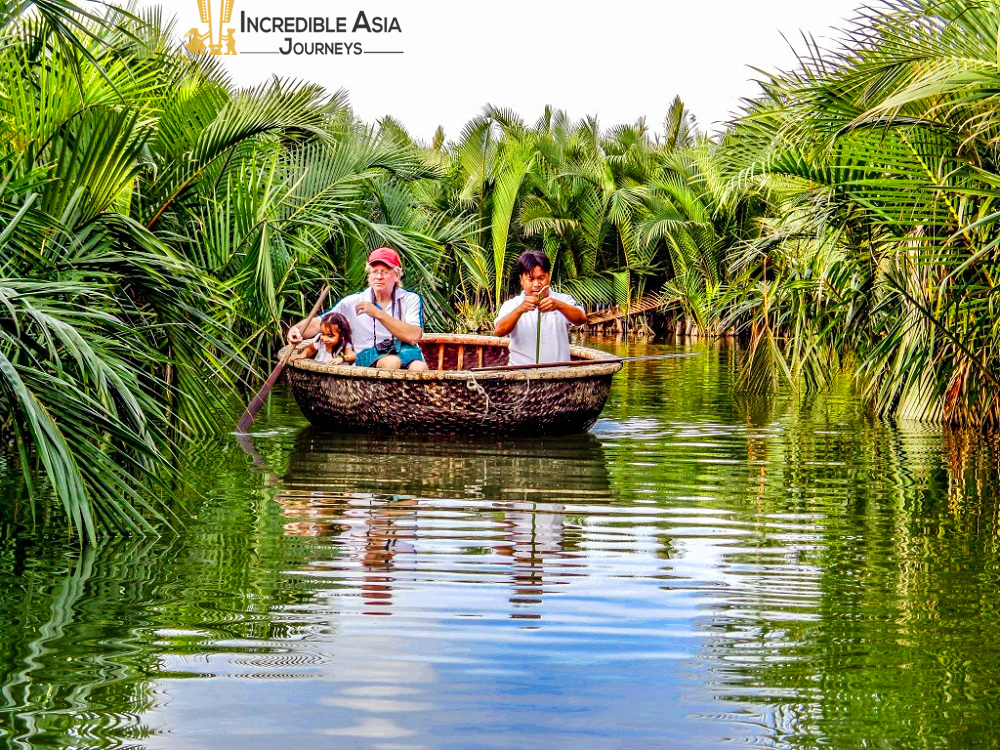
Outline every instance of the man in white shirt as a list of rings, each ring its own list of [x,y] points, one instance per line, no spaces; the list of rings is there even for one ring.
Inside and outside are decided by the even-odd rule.
[[[370,253],[367,264],[369,287],[363,291],[343,298],[331,310],[345,316],[351,327],[353,336],[351,344],[357,355],[356,366],[395,369],[424,370],[428,369],[418,345],[423,333],[422,301],[419,295],[403,290],[400,285],[402,270],[398,254],[389,247],[381,247]],[[301,330],[304,320],[288,329],[287,340],[293,345],[315,334],[319,328],[318,321],[314,319],[305,332]]]
[[[551,264],[544,252],[530,251],[520,255],[514,267],[523,291],[521,295],[506,301],[500,308],[495,323],[494,336],[510,336],[509,364],[514,365],[570,361],[568,330],[570,325],[583,325],[586,321],[586,311],[571,295],[552,292],[549,288],[551,277]],[[541,324],[540,342],[538,336],[539,320]]]

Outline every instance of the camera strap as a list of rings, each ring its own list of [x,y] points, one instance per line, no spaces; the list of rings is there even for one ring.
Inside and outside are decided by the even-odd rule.
[[[397,297],[396,293],[398,288],[398,284],[394,284],[391,293],[391,300],[389,308],[390,317],[397,318]],[[373,325],[373,345],[379,352],[379,342],[377,341],[376,324],[376,320],[372,317]],[[371,292],[372,303],[381,309],[381,307],[378,303],[373,288]],[[394,345],[395,340],[393,336],[391,339]]]

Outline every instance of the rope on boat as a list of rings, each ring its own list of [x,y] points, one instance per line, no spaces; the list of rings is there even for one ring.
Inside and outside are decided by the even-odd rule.
[[[470,374],[470,380],[467,381],[466,386],[468,389],[476,392],[484,399],[485,405],[483,416],[485,417],[489,416],[491,404],[494,411],[498,413],[512,413],[522,408],[527,400],[530,393],[530,386],[531,378],[529,370],[523,370],[525,377],[525,386],[523,390],[523,395],[519,403],[515,404],[504,404],[497,402],[490,398],[484,387],[478,382],[474,374]]]

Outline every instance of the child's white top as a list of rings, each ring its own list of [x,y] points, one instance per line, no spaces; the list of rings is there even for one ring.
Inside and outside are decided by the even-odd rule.
[[[561,312],[554,310],[541,314],[541,334],[540,363],[570,361],[568,331],[572,324]],[[538,315],[537,310],[522,314],[515,327],[510,333],[509,365],[536,364],[536,339]],[[503,303],[499,310],[494,324],[514,311],[525,300],[525,293]],[[584,307],[570,295],[550,291],[551,297],[584,311]]]
[[[321,334],[317,334],[311,341],[311,344],[317,348],[312,358],[316,361],[321,362],[330,362],[343,356],[343,350],[336,354],[331,354],[321,339]]]

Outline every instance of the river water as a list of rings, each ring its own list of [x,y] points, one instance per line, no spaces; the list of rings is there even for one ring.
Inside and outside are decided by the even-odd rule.
[[[822,397],[743,400],[732,395],[732,352],[709,346],[689,348],[690,358],[631,363],[617,377],[607,408],[591,434],[573,437],[500,441],[339,435],[309,429],[287,394],[276,393],[243,447],[230,436],[184,454],[178,508],[184,527],[157,540],[109,540],[85,549],[62,537],[4,538],[0,548],[0,747],[23,748],[456,748],[712,748],[730,744],[780,748],[982,748],[1000,744],[1000,561],[996,440],[929,427],[873,421],[844,383]],[[627,355],[675,351],[668,347],[590,343]]]

